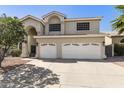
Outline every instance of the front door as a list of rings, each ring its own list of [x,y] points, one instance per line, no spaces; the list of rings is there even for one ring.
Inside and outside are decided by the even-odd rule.
[[[36,51],[36,45],[31,45],[31,50],[30,57],[35,57]]]

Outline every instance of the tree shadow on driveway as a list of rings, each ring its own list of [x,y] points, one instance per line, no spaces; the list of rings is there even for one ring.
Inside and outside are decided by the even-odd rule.
[[[24,64],[24,65],[19,66],[3,74],[3,78],[4,79],[0,80],[0,87],[3,88],[42,88],[48,86],[46,85],[50,85],[59,84],[59,80],[58,75],[54,73],[49,69],[48,69],[41,67],[37,67],[33,65],[28,64]]]

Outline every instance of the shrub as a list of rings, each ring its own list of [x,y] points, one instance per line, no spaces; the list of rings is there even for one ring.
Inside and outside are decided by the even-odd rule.
[[[114,47],[114,52],[115,56],[124,56],[124,45],[122,44],[115,44]]]
[[[12,57],[19,57],[21,54],[21,50],[17,49],[13,49],[11,52]]]

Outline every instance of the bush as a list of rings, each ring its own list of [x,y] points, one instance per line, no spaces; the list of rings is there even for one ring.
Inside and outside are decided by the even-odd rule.
[[[21,50],[17,49],[13,49],[11,52],[12,57],[19,57],[21,54]]]
[[[124,56],[124,45],[122,44],[115,44],[114,47],[114,52],[115,56]]]

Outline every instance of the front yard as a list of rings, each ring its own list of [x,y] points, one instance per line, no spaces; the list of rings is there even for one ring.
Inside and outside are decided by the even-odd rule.
[[[58,84],[59,82],[59,77],[58,79],[57,74],[54,73],[50,70],[43,67],[38,67],[34,65],[29,64],[25,64],[30,61],[28,60],[22,60],[22,58],[13,58],[9,57],[11,58],[6,58],[3,63],[2,66],[3,66],[5,71],[4,72],[2,68],[0,71],[0,88],[42,88],[48,85]]]
[[[6,67],[18,65],[24,64],[30,61],[28,60],[22,60],[22,58],[18,57],[6,57],[4,61],[2,63],[2,67]]]
[[[26,63],[30,61],[28,60],[20,60],[23,58],[15,57],[6,57],[4,61],[2,63],[2,67],[4,67],[5,72],[9,70],[13,69],[18,66],[23,64],[27,64]],[[4,70],[0,69],[0,73],[4,72],[2,71]]]

